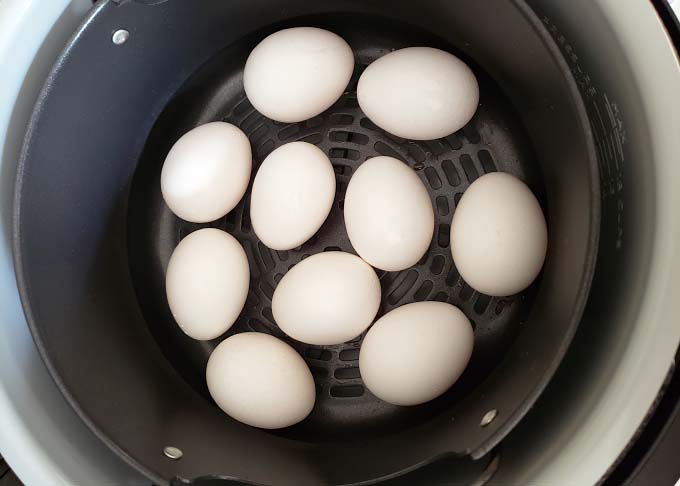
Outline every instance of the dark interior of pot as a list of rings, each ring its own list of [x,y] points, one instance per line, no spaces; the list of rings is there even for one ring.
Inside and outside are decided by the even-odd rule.
[[[239,479],[256,484],[348,484],[389,477],[447,454],[483,456],[521,419],[554,373],[576,329],[588,291],[594,263],[599,217],[598,181],[588,122],[571,75],[543,27],[523,3],[464,1],[383,2],[286,2],[284,6],[262,0],[238,3],[207,0],[198,8],[184,1],[101,3],[68,48],[50,77],[31,125],[18,180],[15,248],[21,295],[38,346],[63,393],[99,437],[157,483],[208,476]],[[415,267],[401,272],[381,272],[382,304],[379,315],[407,302],[443,300],[460,307],[475,324],[475,352],[466,373],[444,396],[420,407],[395,407],[379,401],[364,388],[356,365],[362,337],[338,346],[309,346],[289,340],[277,327],[271,315],[271,293],[287,269],[310,254],[331,250],[353,251],[343,226],[343,195],[353,171],[366,159],[378,155],[396,156],[416,170],[430,192],[436,216],[435,236],[428,252]],[[273,252],[255,237],[248,216],[248,196],[223,219],[202,226],[181,221],[166,208],[160,193],[160,168],[171,145],[190,128],[216,119],[242,127],[252,143],[255,170],[269,152],[285,143],[299,139],[318,145],[330,158],[337,174],[336,200],[327,222],[311,240],[293,251]],[[449,225],[458,200],[471,182],[492,170],[512,173],[528,183],[541,202],[549,225],[549,249],[542,277],[521,295],[500,299],[478,294],[460,279],[449,252]],[[413,143],[383,132],[363,115],[356,102],[356,80],[367,64],[392,50],[413,45],[440,47],[461,57],[473,68],[480,84],[480,106],[473,120],[459,132],[440,140]],[[274,433],[240,425],[222,413],[211,400],[205,384],[205,364],[213,348],[230,333],[260,331],[288,340],[308,361],[317,385],[317,403],[310,417],[298,425]],[[354,76],[342,98],[322,115],[298,124],[275,123],[256,112],[243,93],[242,70],[249,51],[268,33],[294,25],[313,25],[338,33],[354,48],[356,64]],[[227,334],[209,343],[186,337],[171,318],[164,292],[165,269],[172,250],[184,235],[207,225],[232,233],[245,247],[251,270],[250,296],[239,320]],[[111,33],[120,28],[130,31],[130,39],[120,46],[110,42]],[[183,458],[176,462],[161,453],[166,445],[181,448]]]
[[[413,45],[427,45],[455,52],[454,48],[413,27],[366,16],[338,15],[329,17],[297,19],[296,24],[322,26],[340,35],[352,45],[358,61],[353,79],[341,99],[321,115],[305,122],[286,124],[274,122],[259,114],[249,103],[242,88],[242,71],[248,54],[264,34],[259,32],[234,44],[203,66],[178,93],[154,125],[133,181],[128,211],[130,268],[141,308],[162,351],[185,379],[210,401],[204,375],[211,350],[229,334],[246,331],[266,332],[287,341],[305,357],[315,377],[318,389],[316,406],[311,416],[301,423],[279,432],[283,436],[309,440],[355,439],[409,427],[443,411],[480,383],[501,361],[528,314],[538,284],[519,295],[496,299],[476,292],[461,279],[453,263],[449,247],[450,222],[455,206],[469,184],[483,174],[499,170],[519,176],[543,200],[544,191],[530,144],[512,108],[493,81],[479,69],[475,71],[481,86],[481,105],[474,119],[462,130],[444,139],[416,143],[395,137],[376,127],[359,109],[355,92],[358,76],[371,61],[392,50]],[[275,287],[286,271],[305,257],[323,251],[340,250],[354,253],[345,229],[342,212],[345,189],[354,170],[367,158],[385,154],[402,160],[415,169],[426,184],[437,212],[436,235],[427,254],[415,267],[399,272],[381,272],[382,306],[377,317],[405,303],[426,300],[442,300],[462,308],[471,319],[476,332],[474,355],[464,377],[442,398],[419,407],[398,407],[380,401],[364,388],[358,369],[358,355],[363,336],[337,346],[308,346],[290,339],[278,328],[272,316],[271,301]],[[272,150],[290,141],[303,140],[321,147],[334,164],[337,184],[336,198],[328,220],[310,241],[291,251],[271,251],[254,234],[249,219],[249,196],[224,218],[209,224],[192,224],[175,217],[163,202],[159,184],[161,166],[172,144],[189,129],[220,118],[244,129],[254,150],[254,171]],[[247,252],[251,271],[251,287],[248,302],[238,322],[226,334],[208,343],[188,338],[174,322],[165,297],[165,270],[170,256],[180,239],[190,232],[203,227],[218,227],[237,237]]]

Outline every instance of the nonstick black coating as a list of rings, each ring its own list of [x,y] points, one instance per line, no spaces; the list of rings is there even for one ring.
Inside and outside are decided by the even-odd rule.
[[[44,359],[68,400],[101,439],[156,482],[207,476],[235,478],[258,484],[347,484],[388,477],[447,454],[481,456],[498,443],[530,407],[553,373],[573,336],[588,290],[595,256],[599,211],[598,183],[589,128],[573,82],[547,33],[522,3],[458,1],[389,2],[229,2],[206,0],[197,8],[180,1],[100,3],[61,57],[47,83],[29,129],[18,177],[15,250],[20,289],[29,323]],[[250,302],[233,331],[254,329],[282,336],[272,321],[268,303],[279,276],[305,255],[335,247],[351,251],[342,226],[341,199],[351,172],[367,157],[384,153],[397,156],[416,169],[430,190],[437,213],[437,231],[428,255],[414,269],[382,275],[384,312],[400,304],[422,299],[444,299],[460,306],[476,324],[476,350],[469,371],[449,393],[428,405],[410,408],[391,407],[376,400],[362,386],[356,370],[356,342],[334,347],[297,347],[314,367],[319,390],[317,408],[306,422],[275,434],[244,426],[226,417],[207,396],[203,376],[204,362],[217,341],[201,344],[183,336],[169,317],[162,281],[169,254],[182,236],[200,226],[181,222],[167,210],[160,196],[158,177],[164,155],[180,134],[201,123],[222,118],[239,125],[251,136],[257,165],[268,152],[285,141],[303,139],[319,144],[336,166],[339,193],[331,217],[311,242],[283,256],[261,246],[249,227],[245,201],[231,215],[213,224],[234,233],[247,248],[253,275]],[[264,119],[244,100],[240,73],[248,51],[266,34],[289,25],[317,25],[340,33],[356,51],[358,73],[364,64],[396,47],[429,44],[453,50],[471,63],[481,82],[481,105],[471,124],[447,140],[412,143],[389,136],[368,122],[358,108],[351,88],[330,111],[308,122],[287,126]],[[508,299],[489,299],[475,293],[457,277],[449,255],[447,225],[460,195],[474,177],[492,170],[508,171],[526,180],[542,201],[549,224],[549,252],[541,279],[528,293]],[[164,446],[181,447],[185,456],[176,462],[161,454]],[[111,34],[122,27],[131,33],[123,46],[111,43]],[[495,419],[482,427],[482,417],[495,410]]]

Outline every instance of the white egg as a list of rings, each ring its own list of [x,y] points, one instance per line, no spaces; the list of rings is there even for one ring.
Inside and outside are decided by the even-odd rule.
[[[367,160],[358,168],[350,180],[344,200],[344,216],[347,232],[352,245],[359,255],[374,267],[388,271],[396,271],[405,269],[417,263],[428,249],[434,232],[434,214],[432,204],[427,190],[415,171],[399,160],[385,156],[378,156]]]
[[[161,189],[164,200],[172,212],[184,220],[199,223],[213,221],[222,217],[234,208],[245,194],[250,177],[252,166],[251,148],[247,136],[235,126],[224,122],[212,122],[192,129],[180,138],[173,146],[166,158],[161,173]]]
[[[372,322],[380,306],[381,292],[380,282],[374,270],[360,258],[348,253],[332,251],[313,255],[300,262],[287,272],[277,286],[272,299],[272,309],[274,318],[277,324],[286,334],[301,342],[317,345],[331,345],[346,342],[360,335]]]
[[[276,429],[287,427],[303,420],[312,411],[315,401],[315,387],[313,377],[305,362],[295,350],[285,343],[267,334],[252,332],[247,332],[234,335],[221,342],[213,351],[208,361],[206,372],[206,379],[210,394],[220,408],[231,417],[245,424],[266,429]]]
[[[185,237],[174,250],[168,264],[166,275],[166,291],[168,303],[173,316],[180,327],[188,336],[198,340],[208,340],[218,337],[231,327],[238,317],[245,303],[249,285],[249,266],[245,252],[237,240],[229,234],[217,229],[205,228],[194,232]]]
[[[442,50],[426,47],[410,47],[391,52],[370,64],[362,74],[358,82],[357,95],[360,107],[371,121],[388,132],[403,138],[417,140],[429,140],[444,137],[460,129],[472,119],[479,102],[479,87],[474,74],[466,64],[455,56]]]
[[[518,293],[530,285],[540,272],[546,255],[547,245],[547,230],[545,218],[537,199],[526,185],[514,176],[504,173],[490,173],[479,178],[465,191],[455,210],[451,226],[450,244],[454,262],[461,276],[475,290],[491,296],[506,296]]]
[[[308,27],[297,27],[279,31],[268,36],[258,44],[248,57],[244,72],[244,86],[248,99],[259,112],[274,120],[289,123],[302,121],[313,117],[323,112],[339,99],[349,83],[354,67],[354,57],[350,46],[339,36],[323,29]]]
[[[317,146],[304,142],[292,142],[279,147],[267,156],[258,170],[253,185],[250,206],[251,223],[256,234],[265,245],[274,250],[289,250],[299,246],[310,238],[322,225],[330,212],[335,194],[336,180],[332,164],[326,155]]]
[[[456,381],[465,369],[471,356],[474,343],[474,335],[470,322],[460,310],[450,304],[439,302],[417,302],[398,307],[380,318],[370,329],[364,339],[360,352],[359,363],[361,376],[368,389],[377,397],[391,404],[408,406],[420,404],[433,399],[447,391]]]

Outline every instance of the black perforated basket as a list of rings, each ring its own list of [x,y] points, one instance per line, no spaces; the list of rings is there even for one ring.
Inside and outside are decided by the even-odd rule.
[[[469,456],[478,462],[461,461],[462,467],[483,470],[494,456],[488,454],[529,409],[551,377],[568,346],[580,318],[594,266],[599,220],[598,180],[589,126],[574,82],[554,44],[534,15],[522,2],[461,0],[451,2],[257,1],[166,1],[100,2],[65,50],[44,88],[27,136],[17,186],[15,254],[23,303],[39,349],[67,399],[102,440],[158,484],[209,477],[259,484],[352,484],[388,478],[445,455]],[[426,300],[448,301],[463,310],[475,327],[475,348],[471,363],[459,381],[442,397],[418,407],[396,407],[380,401],[364,387],[357,365],[362,337],[337,346],[308,346],[291,340],[276,327],[271,310],[272,291],[288,269],[310,254],[331,250],[353,251],[345,231],[342,212],[344,194],[351,175],[363,161],[378,154],[396,157],[415,169],[429,190],[436,216],[435,236],[429,250],[416,266],[400,272],[379,272],[383,297],[379,316],[404,303]],[[329,218],[309,242],[291,251],[271,251],[258,240],[249,222],[248,196],[224,218],[208,224],[190,224],[173,216],[160,194],[160,169],[169,149],[182,134],[201,123],[224,119],[242,128],[252,143],[255,171],[266,155],[286,142],[301,140],[315,144],[330,157],[336,172],[337,192]],[[475,293],[460,277],[452,261],[448,242],[451,219],[462,193],[478,176],[495,171],[510,172],[526,182],[539,198],[549,224],[549,250],[542,276],[527,291],[505,299]],[[456,53],[472,67],[480,83],[480,106],[472,121],[460,131],[440,140],[414,142],[393,136],[374,126],[358,108],[355,89],[358,75],[372,61],[395,48],[429,45]],[[299,425],[273,432],[247,427],[222,414],[206,392],[205,367],[210,351],[229,334],[245,331],[265,332],[286,340],[308,361],[318,388],[313,413]],[[346,39],[355,52],[356,66],[352,81],[339,101],[319,116],[301,123],[283,124],[265,118],[250,105],[243,92],[242,71],[248,53],[267,33],[296,24],[329,28]],[[243,313],[226,335],[207,343],[189,339],[174,323],[165,298],[164,277],[170,254],[181,238],[200,227],[216,227],[232,233],[245,247],[251,270],[250,293]],[[126,29],[130,36],[123,44],[112,43],[112,33]],[[162,453],[168,445],[183,450],[180,461]]]

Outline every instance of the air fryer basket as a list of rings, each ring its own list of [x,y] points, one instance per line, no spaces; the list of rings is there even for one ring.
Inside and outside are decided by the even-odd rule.
[[[323,26],[343,36],[354,47],[358,60],[354,78],[339,101],[322,115],[301,123],[283,124],[266,119],[251,106],[243,91],[241,77],[247,55],[263,33],[244,39],[217,55],[184,85],[153,127],[133,180],[128,210],[131,272],[141,308],[160,347],[187,381],[210,401],[205,382],[205,367],[211,351],[225,336],[208,344],[190,339],[175,325],[167,304],[164,285],[166,264],[180,239],[195,229],[210,226],[225,230],[239,239],[248,254],[252,280],[248,303],[238,323],[228,333],[259,330],[286,340],[305,356],[316,378],[319,391],[313,415],[297,427],[285,431],[285,436],[324,439],[341,436],[352,438],[420,421],[443,409],[477,385],[499,363],[530,310],[535,288],[510,298],[491,298],[473,291],[458,275],[450,254],[449,239],[452,211],[468,185],[483,173],[500,170],[514,174],[528,182],[538,196],[542,194],[541,181],[523,129],[497,87],[478,70],[483,102],[474,120],[460,132],[441,140],[415,143],[389,135],[371,123],[359,109],[356,96],[356,79],[366,65],[389,50],[410,45],[437,45],[436,41],[410,29],[366,16],[335,15],[328,24],[324,19],[306,18],[295,22]],[[422,407],[396,407],[381,401],[365,390],[359,377],[358,355],[362,337],[339,346],[305,346],[287,337],[275,324],[270,304],[275,286],[288,269],[310,254],[333,250],[354,252],[345,231],[342,208],[345,189],[354,170],[367,158],[383,154],[400,158],[422,174],[437,212],[437,232],[430,249],[419,264],[401,272],[379,272],[383,293],[381,315],[409,301],[434,300],[448,301],[466,311],[476,330],[475,353],[466,374],[446,397]],[[255,236],[249,220],[248,195],[230,215],[209,225],[189,223],[173,216],[162,200],[159,183],[162,164],[174,141],[189,129],[217,118],[235,124],[246,132],[255,151],[254,171],[270,151],[290,141],[301,140],[316,144],[329,155],[336,171],[337,185],[336,198],[328,220],[312,239],[293,251],[271,251]],[[380,38],[369,33],[379,30]]]
[[[447,454],[483,457],[525,414],[555,371],[575,331],[587,295],[594,264],[599,221],[598,178],[588,123],[572,77],[545,29],[522,2],[396,2],[226,2],[211,0],[196,3],[169,1],[101,2],[73,39],[48,79],[31,123],[17,184],[15,253],[23,304],[39,349],[67,399],[104,442],[161,485],[174,478],[224,477],[260,484],[358,483],[392,476]],[[271,293],[286,270],[309,254],[332,249],[351,251],[342,220],[342,197],[352,171],[369,156],[391,154],[415,168],[428,187],[438,218],[431,249],[416,267],[399,273],[380,273],[383,290],[382,313],[412,300],[446,300],[462,308],[475,324],[475,354],[463,378],[445,396],[421,407],[393,407],[379,401],[363,388],[356,364],[360,339],[338,346],[312,347],[289,341],[307,358],[318,385],[317,405],[310,418],[297,426],[273,433],[247,427],[226,417],[209,399],[203,375],[207,356],[224,336],[205,344],[183,336],[170,316],[162,284],[169,255],[181,237],[202,226],[220,227],[235,235],[245,247],[251,267],[251,290],[245,311],[230,333],[252,329],[285,338],[271,318]],[[160,165],[173,142],[190,128],[217,119],[240,125],[252,142],[256,167],[272,149],[294,139],[315,143],[329,155],[336,168],[338,191],[330,218],[310,242],[291,252],[272,252],[258,241],[249,225],[247,198],[227,217],[208,225],[192,225],[174,217],[161,200],[159,184]],[[495,170],[510,172],[527,181],[542,202],[550,228],[549,253],[542,276],[531,289],[510,299],[492,299],[474,292],[457,276],[448,247],[448,224],[462,191],[479,175]],[[413,143],[384,133],[360,113],[354,92],[357,76],[370,61],[391,50],[411,45],[429,45],[449,50],[469,61],[480,81],[480,109],[462,131],[442,140]],[[267,33],[292,25],[316,25],[343,35],[355,51],[357,68],[346,94],[323,115],[299,124],[277,124],[258,114],[244,97],[241,70],[250,49]],[[177,462],[161,454],[165,446],[179,447],[185,455]],[[127,43],[114,44],[110,36],[121,28],[131,32]]]

